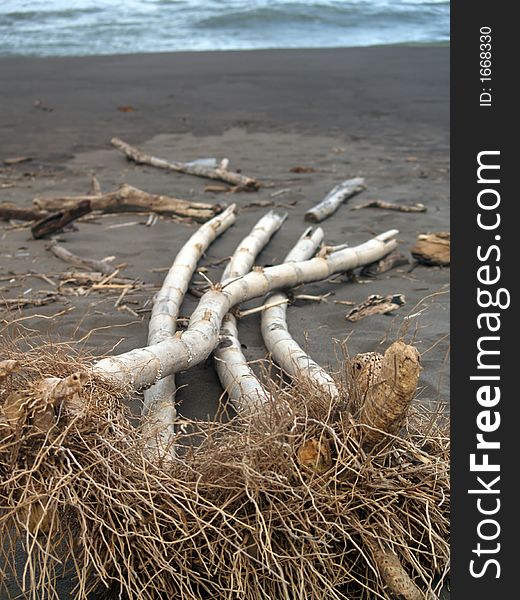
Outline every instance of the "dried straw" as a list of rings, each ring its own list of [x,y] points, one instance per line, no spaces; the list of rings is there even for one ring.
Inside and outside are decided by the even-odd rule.
[[[432,597],[444,581],[449,550],[449,444],[446,427],[436,426],[424,410],[415,409],[402,429],[371,450],[362,449],[362,427],[350,415],[345,398],[356,395],[343,384],[342,399],[332,406],[319,390],[300,385],[273,388],[273,400],[263,412],[244,420],[235,419],[225,423],[190,421],[174,439],[179,448],[175,461],[162,464],[147,459],[141,434],[125,406],[125,392],[89,375],[89,360],[51,346],[21,351],[10,345],[1,349],[0,360],[15,360],[0,379],[0,510],[1,568],[18,580],[28,599],[57,598],[56,578],[65,571],[78,582],[73,597],[84,600],[93,591],[106,590],[128,599],[186,598],[318,600],[391,598],[408,584],[407,598]],[[81,386],[51,406],[42,391],[42,379],[69,376],[80,372]],[[21,398],[16,418],[6,419],[4,407]],[[22,544],[25,555],[23,565],[14,564],[15,550]],[[52,418],[38,425],[37,415],[44,411]]]

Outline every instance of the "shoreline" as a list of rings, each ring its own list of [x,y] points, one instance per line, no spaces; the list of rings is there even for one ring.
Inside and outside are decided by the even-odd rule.
[[[118,53],[88,54],[4,54],[0,53],[0,61],[7,58],[47,59],[58,58],[84,58],[107,57],[134,56],[142,55],[187,54],[203,54],[226,53],[242,52],[246,53],[268,51],[297,51],[343,50],[356,49],[400,47],[450,47],[450,41],[415,41],[411,40],[392,43],[379,43],[362,45],[344,46],[279,46],[267,47],[214,49],[192,50],[183,49],[159,51],[152,50],[148,51]]]

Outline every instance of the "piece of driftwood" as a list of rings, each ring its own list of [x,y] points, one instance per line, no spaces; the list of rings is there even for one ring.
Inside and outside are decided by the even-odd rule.
[[[76,206],[50,214],[39,220],[34,223],[31,228],[32,235],[34,239],[40,239],[59,232],[63,230],[63,228],[71,223],[75,220],[87,214],[92,210],[90,200],[81,200]]]
[[[93,211],[99,211],[103,213],[134,212],[155,212],[159,214],[172,215],[191,218],[196,221],[203,222],[212,218],[222,211],[222,206],[179,199],[167,196],[149,193],[124,183],[114,192],[103,194],[92,194],[84,196],[62,197],[36,197],[33,202],[39,208],[47,210],[58,210],[77,206],[80,202],[89,201]]]
[[[4,159],[3,162],[4,164],[9,166],[18,164],[31,161],[32,159],[31,157],[27,156],[16,156],[18,157],[13,157]]]
[[[147,164],[154,167],[177,172],[225,182],[244,190],[255,191],[259,189],[260,184],[257,180],[229,170],[227,168],[227,160],[225,159],[216,167],[211,167],[196,161],[190,162],[169,161],[145,154],[118,138],[113,138],[110,143],[125,155],[127,159],[139,164]]]
[[[376,262],[366,266],[360,271],[360,275],[366,277],[375,277],[390,270],[399,266],[409,265],[410,259],[401,253],[396,251]]]
[[[365,182],[364,178],[353,178],[343,182],[332,189],[320,203],[308,210],[305,214],[305,220],[313,222],[320,222],[329,217],[335,212],[344,201],[365,189]]]
[[[346,315],[346,319],[352,322],[356,322],[368,316],[376,314],[385,314],[392,313],[405,304],[405,295],[399,294],[383,296],[375,294],[369,296],[367,300],[355,307]]]
[[[42,306],[55,302],[58,298],[58,294],[53,294],[41,298],[29,297],[7,298],[0,298],[0,307],[4,307],[8,310],[15,310],[27,307]]]
[[[58,244],[54,239],[46,248],[55,255],[55,256],[68,263],[81,268],[81,267],[108,275],[113,273],[116,269],[106,261],[92,259],[81,257],[72,253]]]
[[[422,212],[426,212],[427,208],[421,203],[417,203],[409,205],[403,205],[390,202],[382,200],[372,200],[372,201],[352,207],[352,210],[356,210],[364,208],[378,208],[388,210],[410,213]]]
[[[30,221],[42,219],[48,215],[48,211],[19,207],[12,203],[6,203],[8,202],[0,204],[0,220],[8,221],[12,219],[26,221]]]
[[[418,261],[423,264],[431,266],[450,266],[450,232],[435,232],[437,233],[423,234],[418,235],[416,243],[411,249],[412,256]]]
[[[158,343],[126,352],[122,354],[101,359],[93,365],[94,372],[113,381],[115,385],[130,386],[136,390],[146,388],[172,373],[176,373],[191,368],[207,358],[217,345],[223,318],[235,305],[277,290],[290,288],[300,284],[327,279],[334,273],[344,272],[374,262],[395,249],[397,242],[394,238],[398,230],[389,230],[359,245],[336,252],[325,258],[317,258],[295,263],[290,262],[270,267],[254,269],[243,277],[227,283],[225,287],[214,285],[202,298],[190,318],[189,326],[181,335],[169,337]]]

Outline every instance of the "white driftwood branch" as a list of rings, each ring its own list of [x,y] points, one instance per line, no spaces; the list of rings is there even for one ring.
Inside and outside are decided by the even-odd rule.
[[[113,146],[125,154],[128,160],[133,161],[138,164],[147,164],[158,168],[221,181],[237,186],[242,189],[254,191],[258,189],[260,185],[258,181],[227,169],[228,161],[222,161],[218,167],[213,168],[196,161],[190,162],[169,161],[148,155],[131,146],[118,138],[113,138],[111,142]]]
[[[86,258],[75,255],[53,240],[46,248],[53,253],[57,257],[64,261],[77,267],[81,267],[89,269],[91,271],[98,272],[106,275],[110,275],[116,271],[116,268],[105,261]]]
[[[316,385],[332,398],[338,397],[338,391],[331,376],[306,353],[292,337],[288,329],[286,316],[287,310],[287,303],[282,302],[288,297],[284,292],[278,292],[269,296],[265,304],[273,304],[262,313],[261,322],[262,337],[266,346],[275,362],[296,381],[308,381],[312,384]],[[308,229],[285,258],[285,262],[306,260],[314,255],[323,238],[323,230],[319,228],[313,233]]]
[[[238,335],[236,319],[233,314],[229,313],[224,317],[220,333],[219,343],[214,353],[215,365],[220,381],[230,400],[238,412],[251,412],[256,407],[260,406],[269,400],[269,395],[247,363],[247,360],[242,351]],[[248,236],[243,239],[237,247],[220,280],[224,285],[228,282],[243,276],[250,271],[258,254],[267,244],[272,236],[281,227],[288,214],[279,215],[271,211],[258,221]]]
[[[343,182],[332,189],[322,201],[305,213],[305,219],[312,222],[320,222],[332,215],[344,201],[365,189],[365,182],[364,178],[353,178]]]
[[[189,368],[205,360],[217,345],[223,317],[235,305],[280,289],[290,288],[296,285],[326,279],[333,274],[353,269],[376,261],[396,248],[397,243],[394,237],[399,231],[390,230],[375,237],[362,244],[336,252],[325,258],[317,257],[304,262],[287,263],[262,269],[255,269],[243,277],[231,282],[224,287],[216,286],[204,294],[190,319],[188,329],[178,336],[168,338],[156,344],[134,350],[117,356],[105,358],[94,364],[94,370],[117,383],[139,390],[150,386],[163,377]]]
[[[177,320],[182,302],[198,262],[204,252],[215,239],[235,222],[235,205],[231,205],[221,214],[202,225],[189,239],[180,250],[164,280],[162,287],[155,297],[149,324],[148,342],[151,346],[171,337],[176,333]],[[142,415],[147,418],[144,420],[145,434],[149,441],[149,446],[167,448],[170,442],[176,417],[175,398],[176,387],[174,374],[170,374],[161,379],[144,392]]]

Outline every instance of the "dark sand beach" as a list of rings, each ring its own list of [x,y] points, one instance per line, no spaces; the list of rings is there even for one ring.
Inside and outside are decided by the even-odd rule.
[[[345,49],[157,54],[51,59],[0,58],[0,199],[29,207],[35,196],[87,194],[93,173],[106,192],[125,182],[151,192],[214,203],[237,203],[240,211],[235,225],[211,246],[201,265],[208,265],[207,277],[216,282],[224,268],[210,263],[227,256],[269,208],[288,212],[289,218],[258,259],[260,266],[279,263],[307,225],[303,214],[338,183],[358,175],[366,179],[367,190],[345,203],[332,218],[323,222],[327,243],[356,245],[387,229],[398,228],[399,250],[408,256],[418,233],[449,231],[449,47],[391,47]],[[371,280],[352,283],[342,276],[333,283],[305,285],[305,294],[334,293],[326,303],[298,305],[288,310],[290,330],[319,363],[337,369],[334,341],[348,340],[349,353],[384,349],[403,332],[422,352],[421,399],[448,403],[449,367],[449,268],[418,266],[400,267]],[[115,256],[114,262],[127,264],[121,274],[158,287],[176,253],[196,227],[162,218],[152,227],[145,226],[147,215],[112,215],[77,223],[78,230],[60,235],[64,245],[72,252],[92,258]],[[119,292],[93,291],[87,295],[71,296],[43,307],[28,308],[15,315],[2,312],[2,319],[28,317],[22,323],[31,331],[57,340],[80,340],[86,351],[98,355],[145,345],[148,312],[138,312],[138,317],[114,307]],[[28,229],[15,228],[0,222],[0,297],[13,298],[52,287],[35,274],[54,274],[72,269],[45,250],[47,241],[33,241]],[[209,181],[129,163],[109,143],[115,135],[158,157],[181,160],[209,157],[229,157],[231,167],[268,184],[255,193],[215,194],[204,191]],[[180,413],[203,418],[215,413],[222,392],[211,359],[178,376]],[[405,294],[406,304],[392,316],[376,315],[352,324],[344,319],[350,307],[333,300],[361,302],[370,294]],[[266,357],[256,314],[240,322],[240,333],[247,357],[255,362]],[[374,199],[403,203],[424,203],[428,212],[416,214],[372,209],[351,210],[353,206]],[[155,292],[149,287],[130,292],[124,300],[133,311],[138,311]],[[33,160],[7,167],[2,160],[25,155]],[[181,314],[189,315],[198,301],[188,295]],[[294,167],[313,167],[314,172],[291,172]],[[118,107],[133,107],[124,113]],[[258,201],[272,206],[254,206]]]

